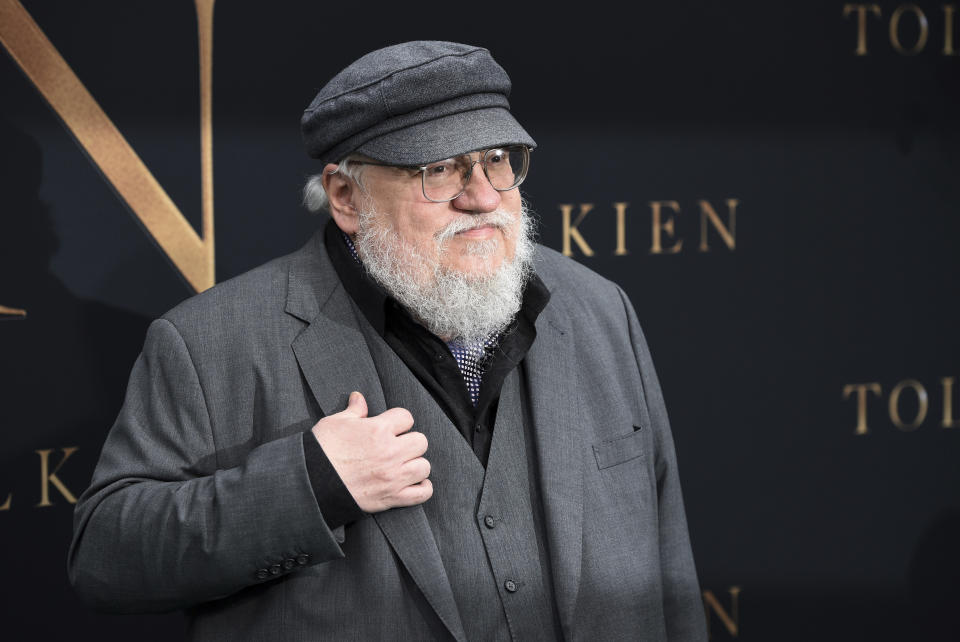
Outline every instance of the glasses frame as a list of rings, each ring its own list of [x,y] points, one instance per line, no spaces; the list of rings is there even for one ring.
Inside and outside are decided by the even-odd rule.
[[[444,199],[434,199],[428,196],[426,188],[426,171],[431,163],[424,165],[398,165],[373,161],[367,161],[351,160],[350,163],[364,165],[368,165],[401,169],[416,170],[421,175],[421,188],[424,198],[431,202],[438,203],[445,203],[459,198],[466,190],[472,176],[473,169],[476,164],[481,164],[485,178],[490,182],[492,188],[499,192],[504,192],[518,188],[526,178],[529,168],[532,149],[525,145],[507,145],[487,149],[482,151],[480,159],[472,161],[464,179],[464,187],[454,196]],[[522,151],[524,164],[522,173],[510,188],[498,188],[493,185],[487,172],[488,155],[492,152],[499,150],[504,150],[510,148],[518,148]]]

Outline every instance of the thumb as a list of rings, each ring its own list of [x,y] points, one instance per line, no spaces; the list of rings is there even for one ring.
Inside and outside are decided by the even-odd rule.
[[[348,400],[348,404],[346,408],[343,412],[361,418],[367,417],[368,413],[368,409],[365,399],[361,393],[353,390],[350,395]]]

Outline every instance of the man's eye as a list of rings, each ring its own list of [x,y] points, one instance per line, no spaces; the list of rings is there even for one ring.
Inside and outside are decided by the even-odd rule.
[[[502,150],[497,150],[491,153],[487,157],[487,164],[497,164],[503,162],[506,158],[506,153]]]
[[[438,163],[433,165],[427,166],[425,172],[428,178],[438,178],[443,177],[450,173],[451,168],[448,163]]]

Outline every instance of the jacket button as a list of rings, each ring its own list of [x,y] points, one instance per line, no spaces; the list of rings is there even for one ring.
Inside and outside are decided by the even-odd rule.
[[[507,580],[504,584],[504,586],[507,591],[512,593],[517,591],[518,587],[516,583],[511,580]]]
[[[281,572],[281,568],[279,564],[273,564],[269,569],[269,573],[272,575],[277,575]]]
[[[304,553],[297,556],[296,561],[297,564],[303,566],[307,564],[309,560],[309,555]]]
[[[265,569],[259,569],[256,573],[256,577],[261,580],[265,579],[269,576],[269,572]]]
[[[296,561],[293,559],[286,559],[283,563],[283,567],[285,570],[289,570],[293,568],[296,564]]]
[[[488,515],[484,517],[484,523],[488,528],[493,529],[495,526],[495,519],[492,515]]]

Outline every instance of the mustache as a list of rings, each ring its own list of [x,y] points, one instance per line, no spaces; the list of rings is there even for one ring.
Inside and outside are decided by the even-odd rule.
[[[517,214],[503,209],[499,209],[492,212],[481,214],[467,214],[460,216],[449,223],[434,235],[438,243],[444,243],[458,233],[485,226],[493,226],[505,231],[516,221]]]

